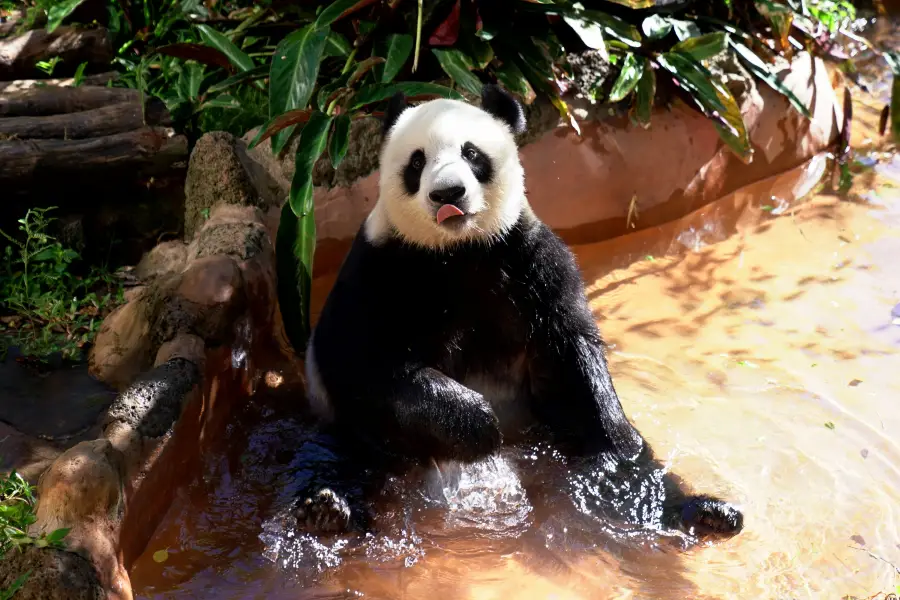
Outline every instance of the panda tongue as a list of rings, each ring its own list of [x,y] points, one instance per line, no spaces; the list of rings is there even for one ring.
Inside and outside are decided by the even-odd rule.
[[[437,223],[440,224],[445,220],[452,217],[457,216],[464,216],[465,213],[457,207],[453,205],[448,204],[444,204],[438,211],[436,217]]]

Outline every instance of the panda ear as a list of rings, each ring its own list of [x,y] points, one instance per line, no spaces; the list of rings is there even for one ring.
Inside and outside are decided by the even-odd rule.
[[[482,108],[489,113],[509,125],[515,134],[520,134],[524,132],[526,127],[526,122],[523,108],[516,98],[506,90],[495,84],[484,84],[482,91]]]
[[[391,99],[385,114],[382,126],[383,128],[383,134],[386,135],[392,128],[403,111],[409,108],[406,98],[402,92],[397,92]]]

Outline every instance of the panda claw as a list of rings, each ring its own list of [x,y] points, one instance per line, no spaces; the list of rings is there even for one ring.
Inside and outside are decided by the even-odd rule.
[[[726,538],[734,536],[741,532],[743,528],[743,514],[736,508],[727,502],[713,498],[701,496],[692,498],[683,505],[681,511],[681,519],[685,528],[694,535],[700,538]]]
[[[306,498],[299,502],[295,510],[295,516],[299,527],[312,534],[325,533],[333,534],[346,532],[349,528],[351,513],[349,505],[346,500],[329,488],[323,488],[314,495]]]

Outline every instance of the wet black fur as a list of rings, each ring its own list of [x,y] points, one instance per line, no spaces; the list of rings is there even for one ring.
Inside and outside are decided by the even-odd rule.
[[[432,459],[475,460],[495,452],[504,442],[548,441],[591,473],[601,462],[643,472],[659,467],[646,443],[625,416],[609,373],[602,339],[586,299],[582,277],[570,250],[547,226],[524,215],[503,239],[490,244],[475,241],[438,252],[417,248],[395,237],[373,245],[361,229],[344,263],[314,331],[314,358],[336,416],[335,426],[362,447],[423,465]],[[716,498],[689,498],[682,483],[667,474],[665,486],[666,520],[675,524],[707,527],[713,533],[733,534],[741,531],[743,518],[738,511]],[[489,399],[461,383],[485,375],[498,384],[514,387],[514,401],[495,410]]]

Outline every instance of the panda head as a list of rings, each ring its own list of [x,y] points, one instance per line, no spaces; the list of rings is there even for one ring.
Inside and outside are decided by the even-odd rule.
[[[379,199],[366,224],[366,235],[372,243],[393,235],[411,244],[432,249],[442,249],[464,241],[489,242],[500,238],[515,225],[526,206],[523,169],[519,159],[515,135],[525,129],[524,113],[518,100],[496,85],[484,85],[481,108],[460,101],[444,99],[434,100],[412,107],[400,93],[392,99],[384,120],[385,137],[380,158]]]

